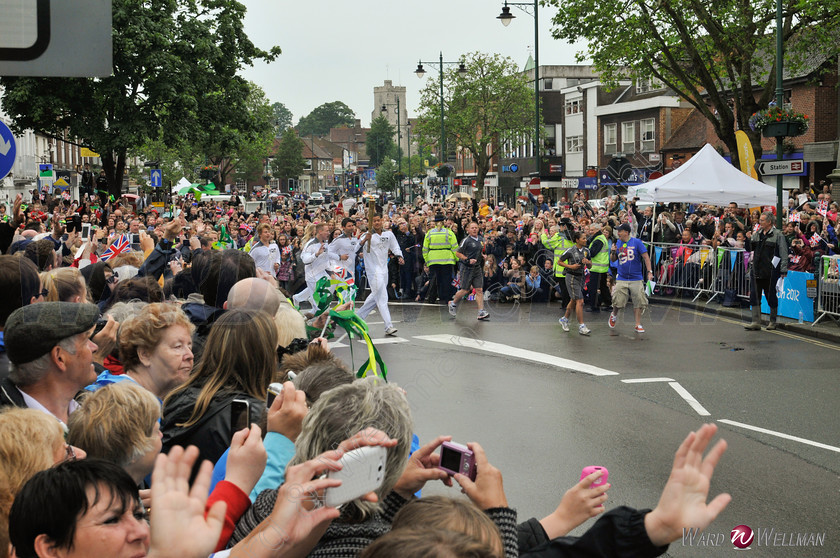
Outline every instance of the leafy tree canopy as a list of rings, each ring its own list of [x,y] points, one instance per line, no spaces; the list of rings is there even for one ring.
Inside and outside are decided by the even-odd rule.
[[[473,157],[477,171],[477,184],[481,189],[493,157],[499,154],[502,146],[508,140],[517,141],[533,129],[534,106],[533,87],[512,59],[500,55],[475,52],[464,56],[467,75],[461,75],[453,68],[444,73],[444,116],[448,151],[454,146],[469,151]],[[440,125],[440,83],[432,76],[421,91],[420,118],[415,130],[424,145],[439,143]]]
[[[209,0],[137,2],[133,0],[114,0],[112,5],[113,75],[107,78],[38,78],[4,77],[0,81],[5,90],[2,104],[18,132],[29,128],[49,134],[68,133],[101,154],[111,193],[119,196],[128,151],[158,140],[169,146],[192,141],[210,123],[203,108],[208,97],[229,95],[234,91],[244,91],[236,72],[257,60],[270,61],[280,54],[278,46],[266,51],[256,47],[243,31],[245,5],[235,0]]]
[[[396,148],[394,141],[395,128],[389,122],[385,116],[380,115],[371,122],[371,127],[366,136],[366,151],[369,157],[371,166],[378,167],[386,158],[390,158]]]
[[[302,154],[304,146],[304,142],[298,137],[294,129],[288,128],[283,134],[276,153],[271,164],[272,172],[275,177],[283,179],[296,178],[302,174],[306,164]]]
[[[297,126],[300,136],[308,136],[312,135],[325,136],[329,134],[330,127],[352,126],[355,121],[355,114],[347,105],[340,101],[325,103],[317,107],[306,116],[301,118]]]
[[[724,1],[704,2],[700,0],[548,0],[548,4],[557,8],[557,14],[553,19],[553,34],[556,39],[587,40],[587,49],[578,55],[580,61],[590,57],[606,83],[615,84],[622,78],[639,79],[656,78],[679,94],[707,118],[732,155],[734,165],[738,165],[734,130],[742,128],[750,137],[757,155],[761,153],[759,134],[749,129],[748,120],[753,113],[768,106],[775,94],[775,32],[776,0]],[[784,3],[785,73],[796,73],[815,61],[836,54],[836,31],[840,18],[840,0],[803,0]]]
[[[276,131],[276,137],[281,137],[287,128],[292,128],[293,116],[290,110],[281,102],[276,102],[271,105],[274,115]]]
[[[382,191],[394,191],[398,181],[397,172],[397,168],[391,158],[385,158],[376,170],[376,175],[377,187]]]

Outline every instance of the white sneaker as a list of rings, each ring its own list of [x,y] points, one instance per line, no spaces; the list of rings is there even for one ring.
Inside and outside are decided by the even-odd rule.
[[[391,336],[395,334],[398,330],[393,325],[385,330],[385,334],[389,336]]]
[[[569,324],[569,320],[564,317],[560,317],[559,322],[563,330],[563,331],[568,332],[570,331]]]
[[[583,324],[582,323],[579,327],[579,334],[582,335],[589,335],[591,332],[591,330]]]
[[[477,316],[478,321],[479,320],[485,320],[489,318],[489,314],[490,313],[485,310],[480,310]]]
[[[456,317],[457,313],[457,307],[454,303],[454,302],[450,301],[448,304],[448,309],[449,313],[452,317]]]

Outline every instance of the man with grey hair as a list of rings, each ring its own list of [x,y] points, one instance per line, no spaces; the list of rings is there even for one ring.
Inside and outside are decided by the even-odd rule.
[[[771,331],[777,329],[778,296],[776,292],[783,292],[784,280],[787,274],[788,256],[788,248],[785,236],[773,226],[775,216],[770,212],[763,212],[759,219],[759,230],[752,234],[750,241],[752,252],[749,263],[750,273],[750,301],[752,317],[752,322],[744,326],[746,330],[761,330],[761,297],[763,292],[766,297],[770,312],[770,320],[766,329]]]
[[[11,406],[33,408],[54,416],[64,426],[77,405],[73,398],[82,389],[97,379],[93,364],[93,352],[98,348],[90,339],[99,315],[98,307],[94,304],[61,302],[43,302],[22,307],[12,312],[6,323],[4,333],[7,355],[13,366],[9,377],[0,382],[0,407]]]

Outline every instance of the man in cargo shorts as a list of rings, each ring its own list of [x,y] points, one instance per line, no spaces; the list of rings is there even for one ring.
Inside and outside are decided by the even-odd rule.
[[[612,247],[610,257],[612,261],[618,261],[618,268],[616,286],[613,295],[613,309],[609,318],[609,328],[615,328],[618,310],[624,308],[628,302],[628,298],[632,298],[634,308],[635,328],[636,333],[644,333],[644,328],[641,324],[641,316],[648,303],[644,290],[645,266],[647,270],[647,280],[653,280],[653,274],[651,261],[644,243],[637,238],[631,237],[629,224],[624,223],[617,228],[618,241]]]

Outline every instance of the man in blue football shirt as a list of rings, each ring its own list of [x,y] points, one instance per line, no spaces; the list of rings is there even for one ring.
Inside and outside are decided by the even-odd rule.
[[[618,266],[616,286],[613,295],[613,309],[609,318],[609,328],[615,328],[618,310],[625,307],[630,297],[633,301],[635,322],[635,331],[643,334],[645,330],[641,324],[641,316],[648,303],[644,290],[645,267],[647,271],[647,280],[653,280],[653,274],[651,261],[644,243],[637,238],[631,237],[629,224],[624,223],[617,228],[618,241],[612,247],[610,257],[612,261],[618,261]]]

